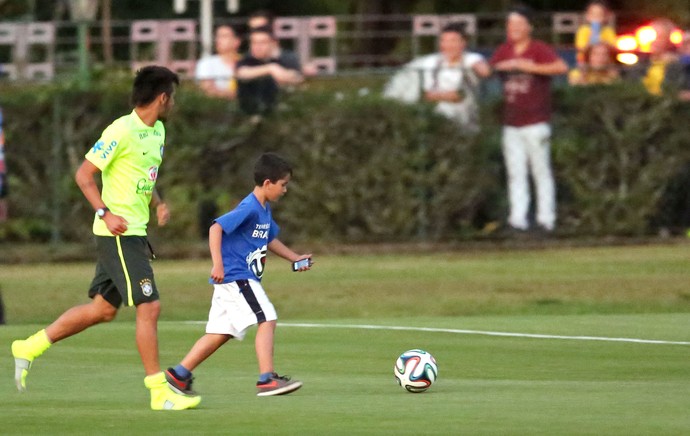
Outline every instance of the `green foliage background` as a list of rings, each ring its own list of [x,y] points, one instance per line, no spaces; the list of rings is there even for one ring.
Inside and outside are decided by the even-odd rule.
[[[204,97],[188,84],[178,92],[176,112],[167,124],[167,151],[158,184],[173,208],[174,220],[159,233],[181,240],[196,240],[204,231],[208,219],[231,208],[252,189],[251,164],[260,153],[271,150],[284,154],[294,165],[296,173],[287,196],[273,207],[278,221],[291,238],[329,242],[437,241],[481,237],[506,215],[505,190],[500,143],[499,102],[488,102],[484,108],[482,133],[472,138],[433,112],[429,105],[404,106],[379,98],[380,78],[351,78],[310,82],[305,88],[286,94],[275,113],[256,126],[238,113],[234,105]],[[553,152],[559,195],[559,233],[577,235],[644,235],[678,222],[678,211],[662,205],[677,204],[667,186],[675,184],[688,160],[687,136],[682,130],[689,108],[670,98],[649,97],[643,90],[628,84],[610,88],[562,89],[556,93]],[[91,91],[80,91],[78,86],[5,86],[0,95],[0,105],[4,108],[12,220],[0,228],[0,240],[43,240],[59,237],[68,241],[89,241],[92,213],[72,179],[84,155],[110,121],[132,110],[128,107],[129,77],[109,77],[98,82]]]

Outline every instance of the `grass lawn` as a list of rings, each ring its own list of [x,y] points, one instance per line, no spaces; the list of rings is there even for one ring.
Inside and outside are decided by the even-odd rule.
[[[10,341],[33,333],[73,304],[84,302],[93,264],[0,265],[0,279],[9,325],[0,328],[0,344],[7,352],[0,364],[6,383],[0,383],[1,434],[411,434],[687,434],[690,424],[690,345],[486,335],[479,332],[497,332],[690,342],[690,273],[685,246],[634,247],[411,255],[318,256],[313,271],[297,274],[289,271],[289,263],[270,258],[265,284],[282,318],[277,335],[276,361],[278,371],[296,376],[306,385],[290,396],[267,398],[255,397],[256,366],[252,333],[241,343],[230,342],[197,370],[195,386],[204,396],[199,410],[180,412],[150,412],[134,338],[133,311],[125,308],[114,323],[95,327],[55,345],[34,363],[25,395],[14,391]],[[203,331],[203,324],[189,321],[206,319],[211,287],[205,283],[210,267],[207,261],[157,261],[154,267],[165,307],[159,327],[162,365],[176,364]],[[411,394],[398,387],[391,372],[397,355],[411,347],[429,350],[439,363],[439,378],[427,393]],[[449,331],[354,328],[358,325],[431,328]],[[303,327],[297,323],[318,324],[322,327]]]

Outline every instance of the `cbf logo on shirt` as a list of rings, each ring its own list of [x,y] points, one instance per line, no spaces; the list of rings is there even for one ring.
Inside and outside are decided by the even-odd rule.
[[[96,142],[92,148],[92,154],[99,154],[100,159],[106,159],[110,154],[118,145],[117,141],[111,141],[107,147],[104,142],[99,140],[100,141]]]
[[[148,170],[148,181],[146,178],[142,178],[137,182],[137,186],[136,193],[139,194],[151,195],[157,179],[158,173],[158,166],[151,166]]]
[[[246,259],[248,268],[258,279],[261,279],[265,268],[266,257],[267,253],[267,245],[264,245],[256,250],[249,254]]]

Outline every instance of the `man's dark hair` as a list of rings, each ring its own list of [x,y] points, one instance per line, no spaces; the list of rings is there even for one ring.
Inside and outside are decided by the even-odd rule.
[[[262,18],[266,19],[268,27],[272,27],[274,22],[275,16],[272,12],[266,9],[261,9],[254,12],[249,15],[249,20],[253,19],[254,18]]]
[[[137,71],[136,76],[134,80],[131,97],[131,103],[135,106],[144,106],[149,104],[155,100],[161,93],[171,96],[174,91],[174,86],[180,84],[178,75],[167,68],[160,66],[147,66]]]
[[[467,39],[466,28],[465,24],[458,22],[450,22],[441,29],[441,33],[445,33],[450,32],[459,34],[463,39]]]
[[[529,7],[525,5],[516,5],[508,11],[508,15],[515,13],[523,17],[531,24],[533,23],[534,15],[533,10]]]
[[[284,178],[292,174],[292,167],[288,162],[276,153],[269,152],[261,155],[255,163],[254,172],[254,179],[256,186],[262,186],[265,180],[269,180],[271,183],[275,183],[279,180]]]
[[[269,35],[274,40],[274,36],[272,28],[269,26],[258,26],[260,27],[252,28],[250,31],[250,36],[257,33],[265,33]]]

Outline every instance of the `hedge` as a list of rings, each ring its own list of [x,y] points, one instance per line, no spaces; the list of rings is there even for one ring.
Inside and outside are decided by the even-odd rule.
[[[366,82],[370,88],[348,81],[317,82],[285,95],[276,112],[257,124],[239,114],[233,104],[207,98],[188,84],[178,91],[176,111],[167,123],[167,149],[158,184],[171,206],[175,218],[160,232],[162,236],[196,241],[203,234],[210,218],[231,208],[252,189],[251,164],[262,151],[275,151],[285,155],[295,167],[287,196],[273,206],[286,238],[330,242],[438,241],[483,237],[506,216],[505,179],[500,148],[500,127],[494,100],[484,106],[482,134],[469,137],[426,105],[406,106],[382,99],[377,91],[380,81]],[[684,125],[689,109],[672,98],[648,97],[640,87],[617,87],[556,90],[553,147],[554,165],[559,191],[559,233],[566,235],[644,235],[676,221],[683,208],[676,199],[685,192],[674,188],[689,157]],[[0,226],[0,241],[42,240],[89,241],[92,212],[72,178],[85,153],[110,121],[128,112],[129,78],[109,79],[84,92],[73,86],[4,86],[0,93],[0,104],[4,109],[10,189],[10,221]]]

